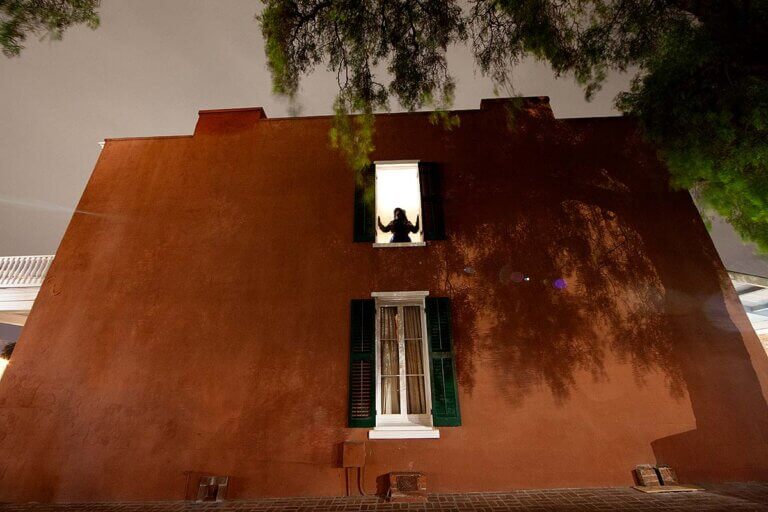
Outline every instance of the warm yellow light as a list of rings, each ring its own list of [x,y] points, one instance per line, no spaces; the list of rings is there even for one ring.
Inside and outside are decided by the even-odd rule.
[[[2,378],[4,372],[9,362],[7,359],[1,358],[0,359],[0,378]]]
[[[421,202],[418,166],[416,162],[391,164],[385,163],[376,165],[376,212],[385,226],[393,219],[393,212],[395,208],[405,209],[407,218],[411,223],[415,224],[418,216],[420,223],[420,231],[410,236],[412,242],[423,242],[422,228],[423,220],[421,216]],[[381,232],[377,227],[376,243],[383,243],[389,242],[392,234]]]

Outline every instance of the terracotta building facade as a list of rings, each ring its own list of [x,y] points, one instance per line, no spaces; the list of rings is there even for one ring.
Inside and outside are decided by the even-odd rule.
[[[261,108],[202,112],[193,136],[108,139],[52,264],[0,386],[0,501],[176,500],[184,498],[191,474],[230,475],[229,497],[343,495],[346,489],[340,449],[345,440],[365,442],[364,490],[375,492],[379,477],[391,471],[423,471],[431,492],[497,491],[522,488],[632,485],[632,468],[641,463],[669,463],[684,483],[768,479],[768,357],[752,330],[689,194],[669,188],[667,172],[627,118],[554,119],[546,98],[530,98],[514,111],[502,100],[483,101],[479,110],[456,111],[461,126],[449,131],[432,124],[424,113],[377,115],[373,166],[354,173],[328,141],[329,117],[268,119]]]

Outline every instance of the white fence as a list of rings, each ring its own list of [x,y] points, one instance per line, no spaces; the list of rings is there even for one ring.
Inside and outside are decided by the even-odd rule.
[[[54,255],[43,255],[41,256],[20,256],[0,257],[0,288],[29,287],[40,287],[45,276],[53,260]]]

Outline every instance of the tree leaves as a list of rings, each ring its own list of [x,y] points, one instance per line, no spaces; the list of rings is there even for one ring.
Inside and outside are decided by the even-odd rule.
[[[752,48],[761,42],[749,37],[749,33],[736,30],[724,39],[722,27],[703,24],[680,25],[664,34],[656,52],[646,59],[643,71],[634,81],[630,90],[619,95],[617,104],[625,112],[638,118],[645,132],[658,147],[671,172],[673,185],[691,190],[703,206],[717,212],[728,220],[744,239],[755,242],[762,251],[768,252],[768,79],[757,63]],[[754,18],[759,24],[760,12]]]
[[[8,360],[10,359],[15,348],[16,344],[16,342],[12,342],[4,345],[0,351],[0,358]]]
[[[368,163],[368,156],[372,150],[373,111],[388,110],[391,95],[410,111],[426,106],[443,111],[452,103],[455,82],[448,72],[446,52],[450,43],[467,39],[462,11],[454,1],[438,0],[269,0],[259,18],[266,43],[267,60],[272,74],[274,91],[294,99],[298,90],[300,78],[322,63],[336,73],[339,91],[334,103],[336,118],[331,134],[332,143],[346,153],[351,165],[358,168]],[[386,85],[376,78],[376,69],[385,65],[391,81]],[[448,116],[441,116],[449,125],[456,122]],[[360,114],[353,121],[346,117],[354,114]]]
[[[23,48],[23,44],[29,34],[42,34],[56,40],[61,39],[65,29],[77,24],[84,24],[92,29],[98,28],[99,18],[96,10],[100,4],[100,0],[0,0],[0,46],[7,57],[18,56]]]

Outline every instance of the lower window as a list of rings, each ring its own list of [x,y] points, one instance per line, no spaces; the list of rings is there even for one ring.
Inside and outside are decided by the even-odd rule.
[[[432,426],[432,418],[430,412],[430,402],[431,394],[427,377],[427,348],[424,341],[426,337],[423,301],[415,302],[394,303],[386,300],[378,300],[377,305],[377,352],[376,356],[377,380],[377,426]]]
[[[374,428],[369,433],[369,438],[438,438],[440,432],[434,427],[455,427],[461,425],[451,331],[450,299],[443,297],[428,297],[428,292],[409,291],[405,292],[374,292],[371,299],[355,299],[351,301],[349,377],[349,427]]]

